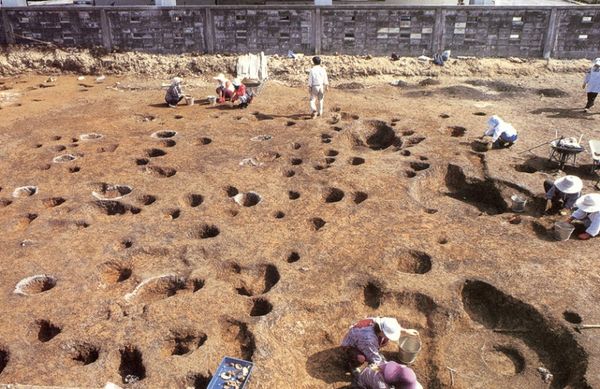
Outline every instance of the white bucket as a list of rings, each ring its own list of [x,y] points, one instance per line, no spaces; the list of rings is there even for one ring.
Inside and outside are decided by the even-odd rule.
[[[190,95],[190,97],[186,97],[186,102],[188,106],[193,106],[195,101],[193,96],[192,98]]]
[[[527,200],[527,199],[523,197],[516,194],[511,196],[512,203],[512,207],[511,207],[514,212],[516,212],[520,213],[525,211],[525,207]]]
[[[216,103],[217,97],[215,96],[207,96],[207,99],[210,105],[215,105]]]
[[[575,228],[572,224],[566,222],[562,222],[558,221],[560,222],[555,222],[554,227],[554,231],[555,239],[559,241],[565,241],[569,239]]]
[[[417,356],[420,351],[422,346],[419,334],[418,333],[415,335],[408,334],[408,335],[401,336],[398,342],[399,344],[399,359],[402,363],[407,364],[411,364],[415,361]]]

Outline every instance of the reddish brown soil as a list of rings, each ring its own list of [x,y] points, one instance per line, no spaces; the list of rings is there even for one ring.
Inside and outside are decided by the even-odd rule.
[[[585,324],[600,324],[598,257],[598,240],[555,242],[548,228],[561,216],[541,216],[543,179],[561,174],[547,164],[548,146],[525,151],[560,134],[598,139],[597,112],[582,114],[581,74],[548,74],[537,77],[501,79],[507,84],[484,86],[470,78],[441,78],[441,85],[417,86],[423,78],[405,79],[410,86],[399,88],[371,80],[345,80],[368,84],[364,90],[332,89],[326,99],[326,115],[309,121],[306,91],[272,81],[247,110],[199,105],[166,109],[158,82],[109,76],[102,85],[67,74],[48,84],[45,76],[22,76],[0,79],[5,93],[18,93],[11,101],[4,99],[0,113],[0,224],[2,231],[0,322],[0,382],[68,386],[100,386],[109,381],[122,385],[127,374],[144,378],[131,387],[203,387],[223,356],[249,358],[256,364],[251,388],[341,388],[350,385],[337,348],[348,326],[367,315],[389,315],[420,332],[425,345],[414,367],[424,387],[488,388],[545,388],[537,368],[543,366],[555,374],[551,388],[588,388],[600,386],[597,329],[575,331],[572,321],[578,314]],[[521,139],[512,149],[475,152],[472,147],[491,113],[502,116],[520,131]],[[594,190],[588,154],[566,172],[582,176],[586,193]],[[510,196],[518,192],[530,200],[519,224],[511,224]],[[18,281],[32,275],[49,275],[26,285],[27,296],[12,293]],[[196,79],[190,93],[200,97],[211,94],[212,85]],[[535,90],[554,87],[570,94],[560,98],[541,97]],[[37,185],[37,194],[14,199],[14,188]],[[54,164],[52,158],[68,153],[78,159]],[[172,138],[152,138],[152,132],[178,131]],[[83,133],[102,133],[100,140],[78,140]],[[239,165],[244,158],[253,158],[260,166]],[[269,141],[250,141],[263,133],[273,136]],[[397,358],[395,347],[386,348],[387,357]],[[136,89],[106,87],[116,83]],[[113,188],[112,184],[127,185],[134,189]],[[232,197],[240,192],[240,206]]]

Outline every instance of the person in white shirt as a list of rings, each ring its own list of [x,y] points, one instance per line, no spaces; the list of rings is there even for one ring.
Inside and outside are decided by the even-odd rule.
[[[569,223],[577,220],[582,221],[586,228],[585,232],[578,235],[578,238],[582,240],[587,240],[598,235],[600,232],[600,193],[592,193],[580,197],[575,203],[576,210],[569,219]]]
[[[493,115],[488,121],[488,128],[481,137],[482,140],[484,136],[491,136],[493,143],[492,148],[498,148],[511,147],[517,139],[517,132],[512,125],[503,121],[499,116]]]
[[[591,109],[600,90],[600,58],[596,58],[593,62],[593,65],[590,70],[586,73],[583,85],[583,88],[586,89],[587,95],[587,103],[584,109],[585,112],[587,112]]]
[[[321,61],[320,57],[316,56],[312,58],[314,66],[311,69],[309,74],[308,83],[310,98],[310,110],[312,118],[318,116],[322,116],[323,112],[324,98],[324,93],[328,87],[328,79],[326,71],[321,65]],[[319,106],[317,110],[316,102],[317,98],[319,101]]]

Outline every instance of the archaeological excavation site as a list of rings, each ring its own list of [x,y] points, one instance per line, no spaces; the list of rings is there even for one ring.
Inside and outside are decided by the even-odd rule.
[[[207,388],[224,356],[253,363],[246,388],[355,388],[341,343],[349,328],[364,317],[395,317],[403,328],[418,330],[422,348],[410,366],[424,389],[600,388],[600,281],[597,238],[587,239],[557,239],[554,225],[570,216],[546,211],[544,181],[575,174],[583,181],[583,193],[595,193],[598,178],[587,142],[600,138],[598,109],[584,112],[586,93],[580,88],[590,60],[564,60],[451,58],[443,68],[408,57],[392,62],[388,57],[321,56],[330,78],[322,117],[311,118],[306,83],[311,58],[269,57],[269,78],[246,109],[211,102],[217,73],[235,76],[235,56],[111,53],[14,47],[0,53],[0,280],[0,381],[1,385],[100,388],[110,382],[123,388]],[[520,137],[511,148],[495,149],[482,136],[492,115],[498,115],[517,130]],[[555,137],[576,137],[586,150],[563,165],[550,158]],[[166,106],[163,86],[179,75],[185,92],[196,98],[193,105]],[[388,361],[399,361],[399,345],[391,342],[380,350]]]

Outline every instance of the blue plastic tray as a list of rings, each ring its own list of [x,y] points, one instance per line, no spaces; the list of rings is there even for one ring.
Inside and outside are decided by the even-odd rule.
[[[231,365],[238,364],[249,369],[248,374],[243,382],[239,387],[240,389],[244,389],[246,388],[252,372],[253,367],[253,363],[249,361],[239,359],[230,357],[224,357],[221,362],[212,378],[207,387],[207,389],[222,389],[227,382],[220,377],[222,373],[230,371],[236,371],[235,367]]]

